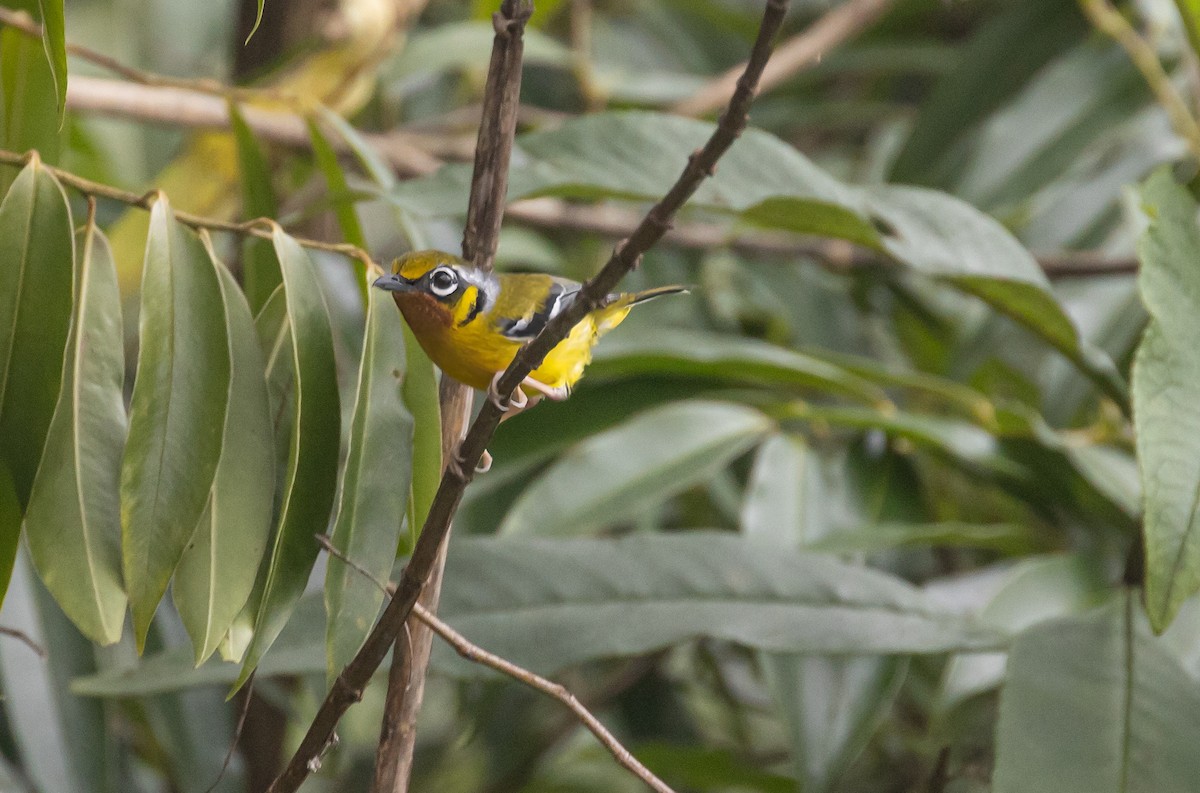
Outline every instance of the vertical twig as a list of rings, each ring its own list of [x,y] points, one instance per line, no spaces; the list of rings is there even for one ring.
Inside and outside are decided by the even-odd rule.
[[[404,626],[439,559],[441,547],[474,470],[503,415],[502,407],[487,399],[455,456],[460,464],[445,471],[414,551],[382,616],[360,650],[335,681],[291,760],[271,787],[273,793],[294,793],[312,770],[313,760],[318,757],[346,709],[361,698],[362,690]],[[605,304],[608,294],[667,231],[675,214],[716,167],[716,163],[744,130],[757,85],[788,6],[787,0],[767,0],[761,25],[747,65],[728,106],[706,144],[688,157],[687,164],[675,184],[617,249],[599,274],[582,286],[575,301],[550,322],[533,341],[522,348],[496,385],[499,394],[510,394],[586,314]],[[493,194],[504,195],[504,179],[492,185]],[[490,255],[481,247],[472,250],[472,260]]]
[[[524,27],[533,11],[533,0],[505,0],[493,18],[495,34],[483,102],[469,203],[462,245],[463,256],[480,269],[492,270],[507,192],[508,171],[515,134],[522,72]],[[425,622],[410,616],[395,642],[372,793],[407,793],[409,786],[416,735],[416,723],[422,702],[432,634]],[[444,463],[456,455],[465,430],[472,397],[470,389],[443,375],[440,391],[442,423],[442,456]],[[448,531],[440,542],[430,575],[417,600],[427,613],[436,614],[448,541]]]

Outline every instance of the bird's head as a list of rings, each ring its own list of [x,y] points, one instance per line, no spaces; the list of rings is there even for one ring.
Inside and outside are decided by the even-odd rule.
[[[496,291],[488,277],[457,256],[437,250],[427,250],[408,253],[392,261],[391,274],[379,277],[374,281],[373,286],[392,292],[397,304],[411,321],[415,318],[409,314],[421,313],[427,319],[436,318],[446,324],[459,319],[459,315],[476,306],[483,307],[480,301],[480,294]]]

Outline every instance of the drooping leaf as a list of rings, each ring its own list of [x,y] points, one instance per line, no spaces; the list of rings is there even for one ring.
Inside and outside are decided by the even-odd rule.
[[[1133,593],[1123,593],[1110,604],[1088,615],[1051,620],[1018,635],[1010,651],[1006,681],[1001,696],[993,790],[999,793],[1188,793],[1200,776],[1200,755],[1194,749],[1200,738],[1200,690],[1167,649],[1144,628]]]
[[[128,423],[124,403],[124,334],[115,266],[106,238],[91,224],[81,236],[76,302],[62,376],[62,386],[46,441],[43,464],[34,483],[24,526],[31,559],[50,593],[83,634],[98,644],[111,644],[121,637],[127,600],[123,587],[121,563],[120,469]]]
[[[66,50],[64,4],[63,0],[38,0],[41,13],[42,35],[42,42],[54,82],[58,117],[60,126],[65,110],[67,83],[67,54]]]
[[[589,375],[622,376],[647,372],[718,378],[739,382],[746,381],[793,388],[799,387],[843,395],[871,404],[880,404],[887,401],[886,393],[871,383],[830,363],[804,354],[756,340],[693,330],[661,329],[649,336],[620,335],[597,347],[593,364],[588,368]]]
[[[596,528],[625,520],[690,486],[707,479],[758,441],[771,428],[771,421],[754,409],[732,404],[696,401],[675,403],[643,413],[613,429],[590,438],[571,449],[526,488],[499,528],[501,534],[582,535]]]
[[[217,265],[198,238],[176,221],[164,197],[152,208],[142,283],[138,365],[131,405],[129,433],[121,473],[123,571],[139,646],[143,646],[154,612],[205,508],[219,458],[230,383],[229,343]]]
[[[237,104],[231,101],[228,105],[230,123],[237,149],[238,166],[241,178],[243,213],[248,218],[273,218],[278,216],[278,207],[272,184],[272,172],[266,156],[253,131],[246,122]],[[252,313],[257,314],[281,281],[279,266],[269,241],[255,236],[248,236],[243,243],[242,269],[245,292]]]
[[[27,504],[57,400],[71,315],[74,286],[74,230],[66,197],[59,183],[36,159],[22,170],[0,206],[0,327],[5,329],[0,335],[0,460],[8,466],[21,509]]]
[[[472,641],[519,664],[544,674],[589,659],[638,654],[700,636],[716,637],[762,649],[819,654],[857,654],[939,652],[952,648],[981,649],[1003,642],[1002,636],[934,607],[915,589],[890,575],[834,561],[827,556],[750,543],[732,534],[693,531],[681,534],[637,535],[618,540],[471,539],[459,541],[449,556],[440,610],[443,617]],[[454,662],[456,670],[475,673],[468,665]]]
[[[1151,318],[1135,358],[1133,377],[1136,437],[1145,507],[1144,530],[1146,556],[1146,607],[1152,624],[1159,632],[1168,626],[1184,600],[1200,589],[1200,461],[1194,428],[1200,427],[1200,336],[1194,319],[1200,309],[1200,277],[1194,265],[1200,255],[1200,230],[1196,223],[1197,203],[1163,170],[1146,182],[1141,196],[1151,224],[1139,244],[1140,271],[1139,282],[1142,297]]]
[[[327,673],[330,680],[346,665],[362,645],[376,618],[384,594],[377,583],[387,580],[392,568],[411,487],[413,421],[401,398],[401,386],[406,370],[403,323],[390,295],[380,290],[370,290],[364,342],[348,448],[332,540],[337,550],[368,572],[367,576],[335,556],[329,558],[325,584],[327,619]]]
[[[262,354],[248,305],[231,274],[223,267],[218,267],[229,345],[231,369],[220,456],[205,509],[175,571],[172,593],[179,615],[192,640],[197,664],[210,656],[249,597],[268,540],[274,492],[274,460],[269,407]]]
[[[277,227],[272,237],[282,273],[290,333],[295,395],[287,474],[281,510],[261,600],[255,620],[254,631],[237,685],[242,685],[283,628],[303,590],[320,549],[313,535],[326,532],[335,496],[340,433],[340,413],[330,321],[315,266],[303,247]]]

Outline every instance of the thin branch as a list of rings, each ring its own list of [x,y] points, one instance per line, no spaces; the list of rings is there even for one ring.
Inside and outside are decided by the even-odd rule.
[[[293,793],[309,775],[309,761],[318,755],[347,708],[361,697],[362,691],[404,625],[437,562],[439,552],[466,487],[504,411],[501,406],[487,400],[459,449],[455,465],[448,466],[410,559],[400,579],[396,593],[357,655],[336,679],[293,757],[269,789],[275,793]],[[767,0],[759,32],[742,78],[707,144],[691,154],[680,178],[624,243],[620,244],[601,272],[582,286],[575,301],[546,326],[536,338],[521,350],[499,380],[497,392],[508,396],[585,315],[604,304],[613,288],[640,260],[641,256],[668,231],[672,218],[705,179],[746,126],[748,110],[788,5],[787,0]]]
[[[779,45],[762,75],[759,88],[760,92],[768,92],[801,71],[819,63],[824,55],[868,28],[893,4],[894,0],[847,0],[829,11],[799,34]],[[700,116],[719,109],[734,89],[747,64],[740,64],[702,87],[692,95],[678,102],[671,108],[671,112],[687,116]]]
[[[1083,11],[1097,29],[1114,39],[1125,51],[1136,68],[1140,71],[1159,103],[1167,113],[1176,132],[1186,142],[1193,158],[1200,159],[1200,127],[1188,107],[1187,103],[1174,86],[1155,50],[1108,0],[1078,0]]]
[[[111,79],[72,75],[67,88],[67,108],[73,111],[130,119],[175,127],[226,129],[230,127],[228,101],[219,96],[185,87],[136,84]],[[414,135],[398,132],[383,135],[363,132],[362,137],[401,176],[426,175],[441,166],[441,160],[426,149],[436,142],[427,135]],[[311,141],[305,117],[300,113],[276,109],[269,110],[245,103],[241,108],[245,121],[260,138],[294,148],[311,150]],[[339,154],[352,154],[349,145],[339,136],[330,136],[330,143]]]
[[[618,762],[658,793],[674,793],[672,789],[635,758],[571,692],[563,686],[523,668],[501,657],[476,646],[436,616],[428,612],[419,603],[414,605],[413,613],[424,622],[440,637],[453,647],[458,654],[469,661],[487,666],[557,700],[570,710],[589,731],[593,733]]]
[[[532,0],[504,0],[492,20],[495,34],[484,94],[462,248],[463,256],[484,272],[492,269],[506,201],[509,164],[515,136],[521,84],[525,26],[533,11]],[[418,717],[422,702],[432,636],[426,626],[407,620],[405,626],[411,640],[395,642],[373,785],[373,793],[406,793],[409,788]],[[440,387],[443,468],[453,460],[467,424],[472,398],[471,389],[445,376]],[[448,545],[449,516],[416,604],[431,613],[436,612]]]
[[[0,626],[0,635],[8,636],[17,640],[24,644],[42,659],[46,659],[49,656],[46,650],[26,633],[18,629],[4,626]]]
[[[594,734],[619,763],[631,771],[658,793],[675,792],[637,760],[579,700],[575,695],[563,686],[509,661],[474,644],[418,602],[413,608],[413,615],[456,650],[460,656],[472,662],[487,666],[561,702]],[[381,589],[387,596],[395,595],[395,585],[378,580],[370,571],[335,547],[328,535],[318,533],[314,536],[321,547]]]
[[[141,194],[137,194],[87,179],[60,168],[41,163],[40,166],[53,175],[60,183],[73,188],[87,197],[102,198],[149,211],[161,193],[156,190]],[[241,222],[230,222],[176,210],[174,216],[176,220],[196,230],[205,229],[259,237],[265,239],[272,239],[271,227],[274,221],[267,218],[257,218]],[[357,246],[346,243],[333,243],[301,237],[292,237],[302,247],[335,253],[361,260],[368,269],[378,267],[367,252]],[[35,160],[40,163],[40,158],[35,150],[22,154],[0,149],[0,164],[21,167]]]

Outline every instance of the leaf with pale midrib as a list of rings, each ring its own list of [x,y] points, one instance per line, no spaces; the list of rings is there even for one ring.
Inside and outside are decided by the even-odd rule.
[[[121,637],[127,600],[121,571],[119,487],[121,462],[128,422],[122,395],[125,375],[124,336],[116,271],[107,241],[94,226],[88,225],[81,238],[78,291],[59,399],[46,441],[43,464],[34,485],[24,526],[31,559],[48,590],[73,622],[88,638],[99,644],[111,644]]]

